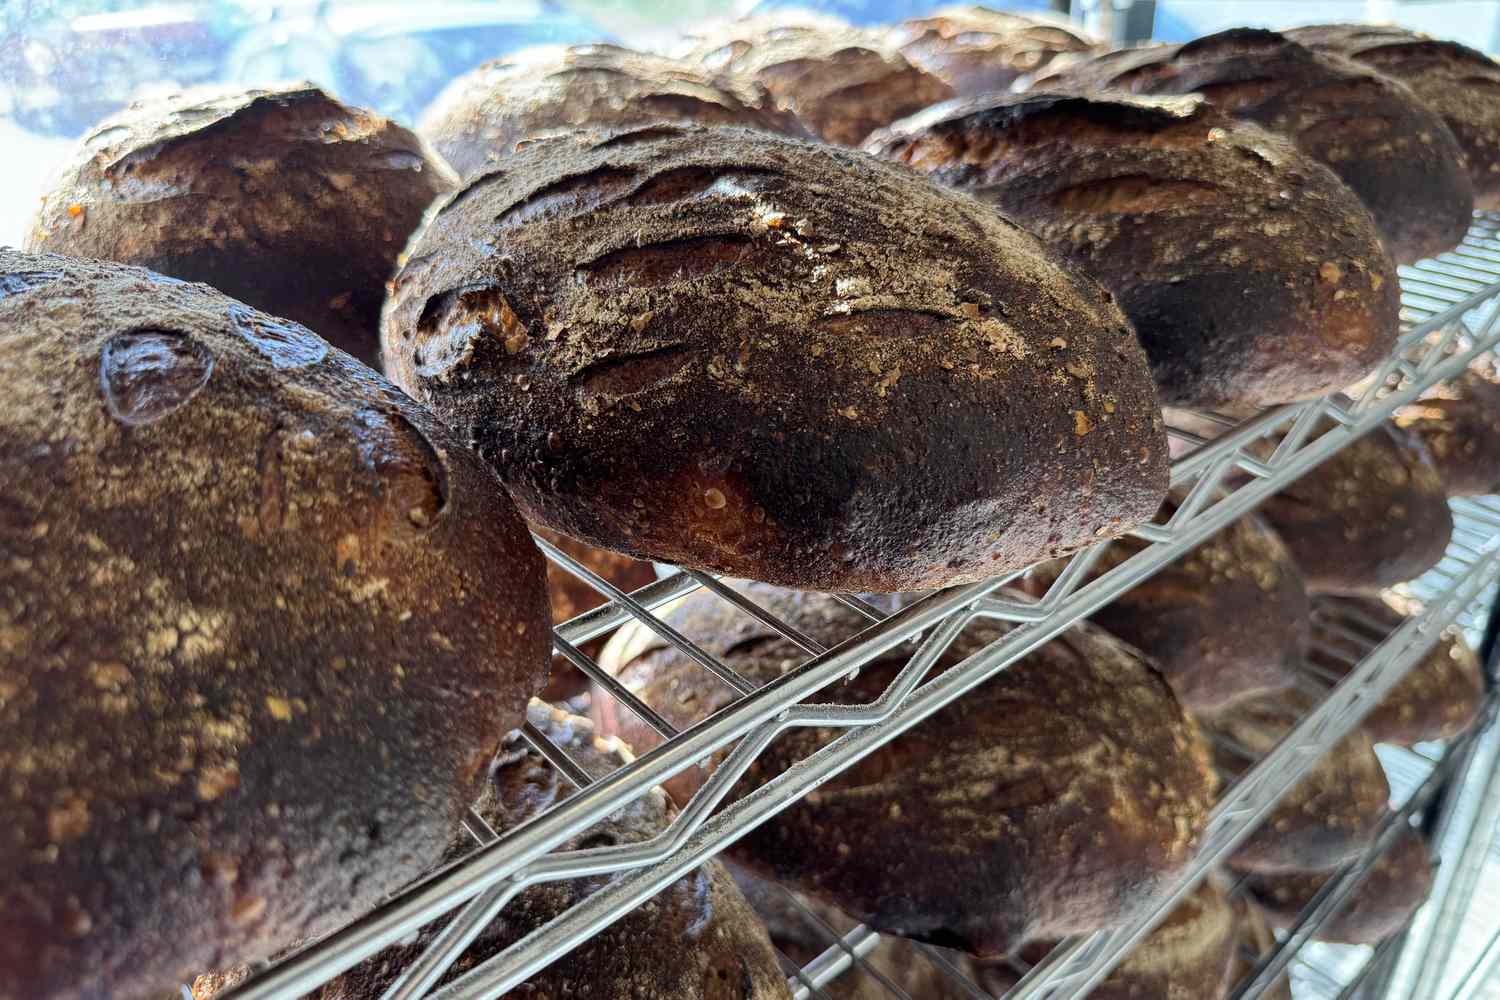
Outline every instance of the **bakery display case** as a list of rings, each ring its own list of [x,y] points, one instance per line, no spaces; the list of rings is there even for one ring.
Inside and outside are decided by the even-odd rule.
[[[222,933],[249,948],[267,911],[307,933],[175,985],[187,1000],[557,997],[868,998],[1295,997],[1439,1000],[1500,996],[1500,480],[1487,398],[1500,366],[1500,216],[1487,201],[1486,131],[1450,137],[1439,95],[1320,51],[1365,33],[1237,31],[1175,49],[1103,54],[1082,28],[1039,20],[993,49],[972,24],[936,43],[919,7],[885,48],[771,4],[722,30],[677,23],[684,40],[628,49],[631,18],[558,3],[521,18],[435,7],[404,46],[325,5],[296,17],[340,52],[311,61],[373,93],[341,96],[330,82],[133,107],[89,136],[0,274],[0,335],[34,400],[101,392],[101,448],[159,447],[159,467],[256,438],[235,546],[211,551],[194,593],[220,598],[208,570],[232,561],[251,580],[276,532],[311,530],[336,561],[295,563],[299,600],[277,629],[253,628],[269,590],[237,581],[240,620],[215,632],[188,612],[146,639],[211,655],[243,627],[284,676],[258,667],[251,700],[282,724],[308,713],[286,642],[324,662],[300,750],[262,743],[179,810],[160,838],[219,838],[180,896],[237,885],[237,859],[293,839],[282,877],[308,899],[237,898]],[[10,595],[61,540],[15,527],[61,492],[0,487]],[[227,17],[196,22],[183,46],[280,54],[230,62],[252,76],[308,47]],[[64,130],[75,101],[18,85],[57,61],[23,55],[8,108],[22,128]],[[0,668],[0,713],[44,654],[18,612]],[[322,725],[342,733],[352,711],[385,747],[364,783],[358,754],[317,757]],[[233,801],[262,765],[293,785],[338,787],[235,814]],[[1273,54],[1307,92],[1346,94],[1333,109],[1224,67]],[[385,654],[402,662],[320,717],[335,675]],[[44,815],[53,850],[88,833],[90,809],[65,796]],[[78,940],[94,931],[86,886],[44,915]],[[177,718],[159,699],[129,704],[141,749]],[[26,731],[0,729],[0,765],[23,791]],[[79,564],[132,536],[99,514],[101,539],[79,525]],[[91,660],[86,678],[105,698],[130,686],[127,666]],[[153,438],[179,409],[220,404],[180,440]],[[1129,95],[1079,96],[1125,66],[1149,81]],[[301,479],[314,460],[342,469],[344,438],[359,458],[348,482]],[[1200,284],[1186,276],[1209,245],[1233,265]],[[411,93],[376,64],[400,51],[416,61]],[[158,934],[218,934],[212,910],[189,932],[161,913]],[[1358,104],[1364,147],[1328,126]],[[13,913],[43,896],[32,855]],[[567,352],[571,369],[518,366],[531,352]],[[509,58],[534,40],[600,44]],[[552,629],[527,633],[550,579]],[[1300,197],[1319,206],[1284,224],[1273,210]],[[183,531],[192,508],[134,532]],[[137,617],[129,584],[103,616]],[[311,217],[339,238],[286,237]],[[355,595],[318,620],[318,592]],[[172,508],[173,471],[150,506]],[[34,352],[50,336],[78,356]],[[419,538],[424,560],[393,561]],[[7,433],[41,433],[27,413]]]

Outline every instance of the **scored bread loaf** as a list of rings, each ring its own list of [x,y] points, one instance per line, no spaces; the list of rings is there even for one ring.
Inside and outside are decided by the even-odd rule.
[[[27,248],[143,266],[180,279],[204,282],[255,307],[302,323],[358,359],[379,369],[379,313],[400,252],[432,201],[456,187],[457,179],[414,133],[371,112],[344,104],[306,84],[235,92],[202,90],[137,104],[97,125],[46,197],[26,241]]]
[[[1362,726],[1374,741],[1408,745],[1427,740],[1451,739],[1466,730],[1476,719],[1483,697],[1483,679],[1479,660],[1455,627],[1436,637],[1435,643],[1363,719]],[[1393,605],[1397,598],[1342,597],[1326,595],[1314,599],[1315,641],[1306,660],[1324,683],[1335,683],[1345,677],[1371,649],[1405,623],[1408,615]]]
[[[763,86],[773,95],[779,107],[790,112],[819,138],[837,145],[856,146],[876,129],[954,94],[951,88],[937,77],[916,67],[877,34],[822,19],[788,22],[775,14],[724,22],[693,38],[681,54],[686,61],[698,63],[709,71],[745,78]]]
[[[1283,688],[1295,681],[1309,634],[1309,599],[1293,558],[1277,536],[1260,518],[1250,515],[1235,522],[1091,615],[1090,621],[1146,654],[1164,675],[1180,702],[1196,711],[1213,711],[1238,700]],[[1124,537],[1105,549],[1091,569],[1088,579],[1096,578],[1147,547],[1146,541]],[[1039,598],[1067,564],[1061,560],[1032,569],[1023,585]],[[1178,508],[1172,500],[1162,509],[1165,518]]]
[[[1032,93],[983,97],[938,105],[874,134],[864,147],[992,203],[1113,292],[1141,339],[1163,404],[1195,407],[1260,406],[1318,396],[1356,382],[1388,356],[1398,334],[1399,290],[1397,274],[1369,214],[1337,176],[1282,137],[1229,117],[1196,98],[1087,97]]]
[[[605,44],[530,48],[484,64],[454,80],[424,113],[417,129],[462,177],[469,178],[492,168],[528,139],[581,127],[620,128],[666,121],[689,121],[707,125],[734,125],[801,136],[809,135],[792,114],[777,108],[768,90],[748,79],[711,73],[694,64]]]
[[[1473,496],[1500,493],[1500,374],[1491,364],[1474,365],[1455,378],[1434,386],[1418,400],[1396,411],[1394,418],[1397,425],[1408,430],[1424,443],[1441,479],[1444,490],[1450,496]]]
[[[502,172],[475,180],[436,214],[395,283],[385,322],[387,369],[402,387],[432,408],[492,462],[528,519],[597,546],[648,559],[810,589],[890,592],[986,578],[1124,531],[1154,512],[1167,486],[1165,437],[1144,357],[1128,325],[1102,288],[1056,259],[1018,227],[966,196],[937,189],[903,169],[854,152],[744,130],[666,124],[604,136],[586,132],[533,143]]]
[[[1217,1000],[1225,996],[1228,976],[1237,943],[1237,917],[1226,893],[1210,880],[1205,880],[1123,958],[1088,995],[1094,1000]],[[1016,968],[1008,964],[978,962],[978,984],[995,997],[1003,996],[1019,982]],[[1035,965],[1055,945],[1046,943],[1025,949],[1022,958]]]
[[[1393,25],[1323,24],[1286,30],[1287,37],[1307,47],[1348,57],[1405,83],[1428,108],[1443,118],[1466,156],[1468,174],[1474,189],[1476,209],[1500,210],[1500,65],[1481,51],[1450,41],[1439,40]]]
[[[1265,873],[1330,869],[1356,856],[1369,843],[1388,808],[1390,789],[1370,738],[1358,728],[1331,747],[1280,801],[1256,830],[1230,855],[1229,866],[1240,872]],[[1223,774],[1233,779],[1270,751],[1289,733],[1307,705],[1289,691],[1242,703],[1201,720],[1214,743],[1215,757]]]
[[[490,471],[434,418],[377,375],[297,324],[264,314],[206,288],[121,265],[0,251],[0,359],[10,387],[0,427],[0,772],[5,831],[0,841],[0,997],[153,999],[196,973],[260,959],[347,922],[435,862],[481,784],[488,759],[546,677],[547,619],[542,560]]]
[[[916,66],[943,81],[961,98],[1006,91],[1022,76],[1040,71],[1060,55],[1088,52],[1100,48],[1100,41],[1082,32],[1076,23],[1066,18],[1030,12],[1023,14],[992,10],[980,5],[943,7],[926,16],[911,18],[889,29],[885,39]]]
[[[1384,851],[1332,916],[1316,928],[1313,935],[1318,940],[1344,944],[1375,944],[1401,929],[1432,890],[1433,869],[1426,841],[1414,828],[1408,828]],[[1275,929],[1288,930],[1334,873],[1323,871],[1250,876],[1245,884],[1249,899]]]
[[[503,995],[514,1000],[586,997],[592,1000],[790,1000],[790,994],[765,929],[722,864],[712,859]],[[515,828],[574,793],[573,785],[544,757],[515,732],[500,751],[475,810],[499,831]],[[541,882],[519,892],[479,934],[438,983],[446,983],[469,971],[606,886],[619,874]],[[434,940],[450,918],[446,916],[422,928],[411,940],[389,947],[313,992],[307,1000],[378,1000]],[[534,700],[527,719],[595,780],[632,761],[628,746],[596,737],[592,723]],[[641,843],[661,834],[677,813],[662,789],[656,787],[560,845],[560,851]],[[476,849],[473,839],[463,833],[450,844],[444,863],[455,862]]]
[[[1031,939],[1049,940],[1110,925],[1182,870],[1191,858],[1214,788],[1207,748],[1159,674],[1140,654],[1094,627],[1081,623],[830,780],[729,848],[730,856],[765,876],[824,900],[874,928],[989,958],[1009,953]],[[606,648],[601,664],[676,727],[686,727],[712,714],[736,696],[731,688],[652,635],[635,642],[628,626]],[[807,659],[797,646],[712,594],[698,592],[666,614],[667,622],[756,685],[771,682]],[[739,583],[740,592],[781,620],[828,646],[840,641],[868,622],[831,597]],[[797,728],[782,735],[755,760],[731,797],[762,785],[840,734],[835,729]],[[856,678],[820,692],[818,699],[849,705],[868,703],[881,695],[911,653],[900,648],[862,666]],[[596,685],[592,709],[605,732],[618,732],[645,750],[661,739]],[[1004,635],[1008,627],[987,621],[972,624],[937,662],[941,672]],[[697,768],[680,774],[667,789],[682,802],[706,776]]]
[[[1395,262],[1408,263],[1455,247],[1467,231],[1474,202],[1473,187],[1463,166],[1463,153],[1449,128],[1405,84],[1338,55],[1316,53],[1274,31],[1239,28],[1212,34],[1182,45],[1157,45],[1080,58],[1039,76],[1035,90],[1121,90],[1150,95],[1199,94],[1228,114],[1288,135],[1304,152],[1331,167],[1368,207]]]

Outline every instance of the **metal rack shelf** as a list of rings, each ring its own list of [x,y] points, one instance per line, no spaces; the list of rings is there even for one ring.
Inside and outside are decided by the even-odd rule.
[[[936,592],[888,616],[851,597],[842,598],[870,619],[868,627],[825,650],[704,574],[680,571],[625,595],[553,547],[542,545],[550,561],[592,585],[609,603],[554,629],[556,653],[603,684],[610,680],[577,646],[637,619],[737,689],[738,699],[706,720],[678,733],[621,688],[621,701],[669,737],[659,746],[517,828],[499,834],[474,822],[475,853],[419,882],[356,922],[265,970],[223,996],[229,1000],[297,997],[445,913],[461,911],[388,997],[486,998],[499,996],[827,780],[1170,563],[1439,382],[1452,378],[1500,340],[1500,215],[1479,215],[1463,247],[1403,272],[1404,333],[1393,355],[1353,398],[1327,398],[1277,407],[1238,423],[1221,419],[1222,432],[1210,440],[1180,432],[1171,480],[1185,498],[1169,519],[1135,529],[1146,548],[1094,579],[1087,576],[1110,541],[1076,552],[1044,597],[1036,600],[996,591],[1020,573]],[[1462,569],[1449,589],[1429,600],[1427,613],[1396,632],[1223,798],[1180,892],[1195,882],[1259,820],[1315,759],[1397,680],[1430,627],[1459,615],[1500,572],[1499,518],[1460,552]],[[805,664],[756,690],[658,620],[651,611],[703,586],[779,631],[808,653]],[[536,882],[618,872],[607,885],[550,923],[441,988],[431,988],[472,937],[521,889]],[[558,845],[667,779],[724,749],[727,757],[668,829],[649,842],[561,852]],[[1082,996],[1170,906],[1169,898],[1113,931],[1063,945],[1028,973],[1012,995],[1030,997]],[[763,786],[726,805],[731,786],[779,732],[801,725],[843,729],[844,733]],[[877,656],[911,642],[911,660],[876,701],[860,706],[818,704],[816,693]],[[982,618],[1008,620],[1017,627],[932,680],[923,681],[931,665],[970,622]],[[538,733],[526,734],[567,774],[567,755]]]

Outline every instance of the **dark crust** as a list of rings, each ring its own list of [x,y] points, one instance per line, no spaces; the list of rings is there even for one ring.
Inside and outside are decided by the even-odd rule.
[[[1108,294],[988,207],[861,154],[743,130],[663,125],[606,137],[585,133],[533,143],[498,173],[475,180],[436,214],[398,280],[384,320],[387,367],[395,380],[481,448],[532,521],[631,556],[811,589],[891,592],[982,579],[1126,530],[1156,511],[1167,480],[1165,439],[1144,355]]]
[[[1441,560],[1451,538],[1452,518],[1439,475],[1418,438],[1389,422],[1362,436],[1263,503],[1258,511],[1281,537],[1301,569],[1310,592],[1376,595],[1384,588],[1417,577]],[[1275,442],[1265,442],[1260,449],[1267,456]]]
[[[1388,355],[1398,334],[1398,276],[1367,210],[1333,173],[1283,139],[1249,123],[1238,122],[1193,99],[1159,100],[1001,94],[936,106],[873,135],[865,148],[991,202],[1113,292],[1142,340],[1163,404],[1214,408],[1229,405],[1260,406],[1319,396],[1357,381]]]
[[[1392,25],[1324,24],[1286,30],[1285,36],[1312,49],[1338,53],[1404,82],[1428,108],[1442,117],[1464,152],[1469,176],[1475,191],[1475,206],[1483,210],[1500,210],[1500,65],[1482,52],[1452,41],[1439,40]]]
[[[1415,910],[1425,901],[1432,887],[1433,870],[1426,841],[1414,830],[1408,830],[1379,858],[1333,917],[1321,924],[1314,936],[1319,940],[1345,944],[1375,944],[1399,930]],[[1288,930],[1331,875],[1325,871],[1251,876],[1246,882],[1247,895],[1273,928]]]
[[[1160,676],[1140,654],[1091,626],[1078,625],[822,786],[729,848],[732,857],[767,877],[824,900],[878,929],[986,957],[1005,955],[1031,939],[1054,939],[1111,925],[1134,903],[1168,882],[1192,856],[1214,787],[1206,746]],[[714,596],[700,592],[670,611],[666,620],[754,683],[764,684],[805,661],[806,654]],[[727,704],[733,691],[675,651],[649,641],[621,666],[606,648],[603,664],[675,726],[685,727]],[[744,584],[744,593],[773,614],[828,645],[858,630],[863,619],[830,597]],[[838,730],[807,728],[785,733],[756,760],[731,797],[761,785],[838,736]],[[860,705],[881,695],[910,652],[899,650],[861,668],[858,678],[820,693],[819,700]],[[596,686],[592,696],[601,728],[649,747],[659,740]],[[1003,634],[1003,626],[977,622],[939,660],[940,672]],[[684,772],[668,790],[682,802],[704,775]]]
[[[132,267],[0,251],[0,363],[8,377],[0,420],[0,810],[7,818],[0,840],[0,997],[153,999],[197,973],[254,960],[343,924],[434,863],[481,784],[485,766],[546,675],[547,613],[541,558],[491,473],[435,419],[375,373],[294,324],[256,312],[213,291]]]
[[[1037,72],[1063,53],[1085,53],[1097,50],[1101,43],[1079,31],[1076,24],[1064,18],[1002,12],[975,5],[943,8],[927,16],[909,19],[887,31],[886,41],[901,52],[909,62],[945,82],[958,97],[972,97],[1006,91],[1021,76]]]
[[[1237,941],[1237,921],[1235,911],[1223,891],[1210,881],[1205,881],[1181,903],[1109,973],[1088,995],[1095,1000],[1133,1000],[1183,998],[1209,1000],[1223,996]],[[978,984],[995,996],[1001,996],[1020,981],[1013,967],[996,963],[976,963],[979,967]],[[1032,964],[1039,962],[1054,945],[1045,943],[1027,948],[1022,957]]]
[[[1441,633],[1435,644],[1364,718],[1362,725],[1373,741],[1409,745],[1422,741],[1450,739],[1465,731],[1476,719],[1483,696],[1483,679],[1479,661],[1456,628]],[[1321,596],[1314,601],[1317,617],[1335,627],[1319,630],[1319,644],[1308,652],[1308,662],[1334,680],[1343,678],[1369,650],[1370,646],[1351,639],[1350,634],[1363,634],[1377,639],[1393,632],[1407,621],[1405,615],[1378,598]]]
[[[1355,192],[1370,210],[1396,263],[1410,263],[1454,247],[1466,233],[1474,205],[1473,187],[1464,168],[1463,152],[1449,128],[1405,84],[1338,55],[1314,52],[1271,30],[1238,28],[1209,35],[1183,45],[1155,45],[1072,60],[1036,81],[1035,89],[1078,91],[1119,89],[1139,94],[1180,95],[1198,92],[1224,112],[1290,136],[1305,153],[1331,167]]]
[[[274,90],[196,91],[134,106],[96,126],[46,198],[26,241],[27,250],[55,252],[137,265],[186,280],[204,282],[259,309],[298,321],[378,371],[380,310],[400,252],[433,201],[456,186],[456,177],[412,132],[370,112],[342,104],[309,85]]]
[[[810,135],[789,111],[780,110],[766,88],[748,79],[712,73],[692,63],[603,44],[532,49],[491,61],[454,80],[424,113],[417,129],[464,178],[474,177],[511,155],[525,139],[583,127],[628,128],[668,120],[745,127],[803,137]]]
[[[683,57],[712,71],[744,77],[767,88],[780,107],[795,115],[810,131],[828,143],[857,147],[871,132],[929,105],[955,96],[953,90],[937,77],[917,67],[875,33],[828,23],[788,23],[774,15],[726,22],[693,39],[693,46]]]
[[[677,881],[504,996],[538,1000],[789,1000],[790,994],[767,933],[723,865],[712,860]],[[512,829],[574,793],[573,785],[516,734],[504,746],[476,808],[497,830]],[[617,875],[547,882],[526,889],[513,899],[439,981],[445,983],[467,972],[621,876]],[[423,928],[414,942],[391,947],[320,988],[308,1000],[378,1000],[400,972],[412,963],[449,921],[444,917]],[[596,739],[591,722],[533,702],[528,719],[594,778],[600,778],[634,759],[617,741]],[[661,833],[677,812],[661,789],[654,789],[561,845],[559,851],[639,843]],[[444,863],[460,859],[474,850],[473,840],[463,833],[450,844]]]
[[[1093,623],[1145,653],[1167,678],[1180,702],[1196,711],[1215,711],[1243,698],[1269,693],[1293,683],[1308,643],[1309,599],[1298,568],[1278,536],[1258,517],[1250,516],[1235,522],[1089,617]],[[1147,547],[1140,539],[1124,538],[1107,548],[1090,573],[1093,579]],[[1066,563],[1056,561],[1033,570],[1027,588],[1041,596]],[[1169,501],[1165,515],[1177,509]]]
[[[1490,368],[1471,368],[1455,378],[1434,387],[1420,400],[1396,412],[1395,422],[1421,439],[1438,471],[1445,491],[1451,496],[1479,496],[1500,492],[1500,375]]]
[[[1267,873],[1331,869],[1355,857],[1369,843],[1388,808],[1390,790],[1369,736],[1358,728],[1327,751],[1293,789],[1281,799],[1261,825],[1230,855],[1230,866],[1240,872]],[[1236,776],[1251,764],[1240,750],[1249,750],[1258,759],[1272,750],[1300,717],[1302,702],[1280,694],[1250,702],[1241,703],[1222,713],[1202,718],[1204,726],[1216,739],[1215,754],[1224,772]]]

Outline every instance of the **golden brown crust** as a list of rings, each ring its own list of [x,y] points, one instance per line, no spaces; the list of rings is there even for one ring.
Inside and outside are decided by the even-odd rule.
[[[1309,599],[1297,567],[1277,535],[1260,518],[1252,515],[1237,521],[1090,616],[1090,621],[1145,653],[1166,677],[1179,701],[1196,711],[1215,711],[1235,701],[1280,689],[1295,681],[1309,635]],[[1126,537],[1108,548],[1091,569],[1091,580],[1146,548],[1146,542]],[[1027,588],[1041,597],[1066,564],[1060,561],[1038,567],[1029,575]],[[1175,511],[1177,505],[1169,501],[1165,512]]]
[[[1362,726],[1373,741],[1408,745],[1427,740],[1451,739],[1467,729],[1477,717],[1483,695],[1483,680],[1479,660],[1455,627],[1442,633],[1431,648],[1363,719]],[[1318,640],[1306,658],[1324,682],[1335,682],[1345,677],[1371,648],[1406,622],[1407,615],[1382,598],[1320,596],[1314,600]]]
[[[27,248],[138,265],[185,280],[204,282],[259,309],[298,321],[378,371],[379,313],[400,252],[431,202],[457,185],[457,179],[414,133],[370,112],[342,104],[310,85],[267,90],[189,92],[160,101],[140,103],[98,124],[46,198],[27,240]]]
[[[723,866],[711,860],[504,995],[527,1000],[640,1000],[789,1000],[790,994],[765,929]],[[515,733],[498,755],[476,810],[498,830],[513,829],[574,793],[573,785]],[[607,885],[619,874],[539,883],[516,895],[439,982],[447,982],[470,970]],[[527,718],[595,779],[633,760],[627,748],[615,741],[596,737],[592,723],[533,701]],[[411,943],[392,946],[322,987],[308,1000],[377,1000],[448,922],[446,916],[423,928]],[[638,843],[659,834],[677,813],[664,793],[657,787],[561,845],[559,851]],[[458,860],[476,849],[471,838],[462,833],[450,846],[444,863]]]
[[[811,589],[890,592],[985,578],[1120,532],[1154,512],[1166,488],[1165,441],[1144,355],[1108,295],[984,205],[858,153],[742,130],[662,125],[602,138],[590,132],[534,143],[500,172],[476,180],[435,215],[396,284],[385,322],[387,365],[395,380],[477,445],[496,467],[529,519],[601,547],[633,556]]]
[[[0,362],[9,383],[0,444],[0,789],[6,822],[0,842],[0,997],[149,997],[200,972],[256,959],[349,921],[439,857],[499,741],[545,678],[547,615],[540,557],[492,475],[433,418],[383,379],[296,324],[257,312],[216,292],[132,267],[0,251]]]
[[[731,856],[766,876],[826,901],[880,930],[994,958],[1032,939],[1051,939],[1110,925],[1134,902],[1169,880],[1191,858],[1214,786],[1206,746],[1160,676],[1140,654],[1089,625],[1078,625],[832,779],[730,848]],[[803,662],[806,654],[714,596],[700,592],[670,611],[666,620],[754,683],[767,683]],[[628,663],[618,664],[607,647],[602,664],[674,725],[685,727],[725,705],[733,691],[674,650],[648,641]],[[858,631],[862,618],[829,596],[738,584],[754,602],[827,645]],[[782,735],[753,764],[738,788],[758,787],[830,741],[840,730],[799,728]],[[865,704],[883,693],[910,653],[900,649],[862,667],[857,678],[821,692],[817,698],[841,704]],[[600,726],[650,746],[659,740],[597,687],[592,694]],[[1004,625],[972,624],[937,664],[940,672],[1004,634]],[[681,801],[704,776],[696,769],[668,788]]]
[[[1309,48],[1340,54],[1405,83],[1428,108],[1442,117],[1465,154],[1468,174],[1475,190],[1475,207],[1484,210],[1500,210],[1500,65],[1481,51],[1451,41],[1439,40],[1392,25],[1325,24],[1289,29],[1285,36]]]
[[[1306,154],[1330,166],[1356,193],[1370,210],[1396,263],[1409,263],[1454,247],[1467,231],[1474,203],[1473,187],[1463,166],[1463,153],[1451,131],[1406,85],[1341,56],[1314,52],[1276,32],[1238,27],[1179,45],[1154,45],[1070,61],[1036,80],[1035,89],[1079,91],[1118,89],[1140,94],[1173,95],[1199,93],[1226,113],[1290,136]]]
[[[1444,489],[1451,496],[1478,496],[1500,492],[1500,375],[1490,366],[1472,367],[1457,377],[1433,387],[1419,400],[1397,411],[1394,418],[1397,425],[1408,430],[1422,440],[1441,478]]]
[[[1367,210],[1333,173],[1280,137],[1223,115],[1197,99],[1092,98],[1033,93],[997,95],[939,105],[874,134],[864,147],[992,203],[1110,289],[1141,336],[1163,403],[1184,406],[1266,405],[1326,394],[1360,379],[1389,354],[1398,333],[1399,280]]]
[[[694,38],[684,57],[712,71],[740,76],[764,86],[779,104],[825,142],[855,147],[876,129],[934,103],[953,97],[952,89],[935,76],[920,70],[874,33],[819,20],[789,23],[775,14],[723,23]]]
[[[1408,829],[1386,850],[1348,896],[1337,913],[1318,927],[1314,936],[1319,940],[1347,944],[1375,944],[1399,930],[1427,897],[1432,887],[1433,870],[1425,840],[1413,829]],[[1305,872],[1251,876],[1246,882],[1247,895],[1273,928],[1287,930],[1331,876],[1329,872]]]
[[[947,83],[957,97],[972,97],[1006,91],[1023,75],[1039,72],[1061,54],[1097,51],[1102,43],[1080,31],[1077,24],[1063,17],[1002,12],[976,5],[945,7],[923,17],[909,19],[887,31],[886,42],[899,50],[912,64]]]
[[[695,64],[605,44],[528,49],[487,63],[454,80],[424,113],[418,129],[465,180],[485,171],[512,154],[524,140],[582,127],[625,128],[667,121],[739,126],[803,137],[809,134],[791,113],[777,108],[768,90],[752,80],[710,72]]]

